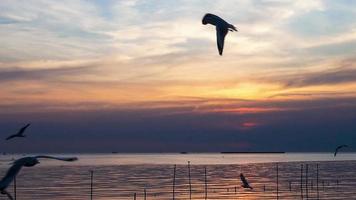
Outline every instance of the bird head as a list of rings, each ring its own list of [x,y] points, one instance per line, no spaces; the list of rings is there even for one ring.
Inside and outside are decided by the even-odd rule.
[[[212,14],[208,13],[203,17],[202,22],[203,26],[204,25],[208,24],[209,19],[211,18],[211,15]]]
[[[37,158],[29,157],[28,156],[29,160],[28,158],[24,164],[24,166],[29,167],[35,166],[36,165],[40,163],[38,159]]]

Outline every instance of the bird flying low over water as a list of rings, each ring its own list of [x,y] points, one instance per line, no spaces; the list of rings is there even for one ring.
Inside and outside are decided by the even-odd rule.
[[[347,145],[341,145],[337,147],[334,152],[334,158],[336,156],[338,152],[341,148],[345,148],[349,146]]]
[[[242,182],[242,183],[241,187],[246,188],[254,189],[249,185],[249,184],[246,179],[242,173],[240,173],[240,178]]]
[[[15,134],[11,135],[6,138],[6,140],[9,140],[16,137],[26,137],[26,135],[24,135],[25,130],[30,126],[30,123],[29,123],[23,127]]]
[[[75,161],[79,159],[75,157],[68,157],[62,158],[62,157],[42,156],[32,156],[30,157],[25,157],[18,159],[13,162],[11,167],[10,167],[5,175],[0,181],[0,190],[1,194],[7,195],[10,200],[14,199],[13,198],[10,193],[6,190],[7,188],[11,183],[17,175],[23,166],[27,167],[31,167],[36,165],[40,163],[38,159],[42,159],[43,158],[48,159],[52,159],[64,161]]]
[[[238,31],[234,25],[228,23],[220,17],[213,14],[208,13],[203,17],[202,22],[203,25],[210,24],[216,26],[217,44],[218,50],[220,55],[222,55],[223,51],[224,45],[225,36],[227,35],[228,31]]]

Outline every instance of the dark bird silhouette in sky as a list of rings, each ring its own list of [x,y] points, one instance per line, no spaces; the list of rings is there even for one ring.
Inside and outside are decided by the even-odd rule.
[[[248,182],[242,173],[240,173],[240,178],[242,182],[242,183],[241,187],[246,188],[253,189],[249,184]]]
[[[337,147],[334,152],[334,156],[335,158],[338,152],[341,148],[345,148],[349,146],[347,145],[341,145]]]
[[[202,22],[203,25],[210,24],[216,26],[217,44],[218,50],[220,55],[224,54],[223,53],[224,44],[225,36],[227,35],[228,31],[238,31],[234,25],[228,23],[220,17],[213,14],[208,13],[203,17]]]
[[[44,156],[32,156],[30,157],[25,157],[15,160],[12,164],[12,165],[7,172],[0,182],[0,190],[1,194],[7,195],[10,200],[14,199],[13,198],[10,193],[6,190],[7,188],[11,183],[24,165],[26,167],[31,167],[36,165],[40,163],[38,159],[42,159],[42,158],[59,160],[64,161],[74,161],[79,160],[75,157],[68,157],[64,158],[60,157]]]
[[[24,135],[25,130],[30,126],[30,123],[29,123],[23,127],[15,134],[11,135],[6,138],[6,140],[9,140],[16,137],[26,137],[26,135]]]

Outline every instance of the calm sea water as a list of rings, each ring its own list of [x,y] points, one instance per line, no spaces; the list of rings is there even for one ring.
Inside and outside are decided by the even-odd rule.
[[[205,199],[205,193],[208,199],[277,199],[277,162],[278,164],[278,193],[279,199],[334,199],[356,199],[356,153],[340,153],[335,159],[331,153],[289,153],[285,154],[92,154],[70,155],[79,157],[79,161],[71,163],[47,160],[43,160],[39,165],[29,168],[23,168],[17,178],[17,199],[23,200],[44,199],[63,200],[90,199],[90,170],[94,170],[93,183],[93,199],[108,200],[125,199],[133,199],[136,192],[136,199],[144,199],[144,190],[146,190],[146,199],[163,200],[173,198],[173,175],[174,165],[176,165],[175,192],[175,199],[189,199],[189,182],[187,161],[191,162],[190,172],[191,176],[192,199]],[[0,175],[3,176],[8,168],[12,158],[18,158],[23,155],[8,155],[0,157]],[[244,189],[240,187],[239,175],[242,171],[254,189]],[[8,190],[13,194],[13,185]],[[207,171],[205,188],[205,167]],[[0,199],[6,199],[3,195]],[[303,164],[303,171],[300,170]]]

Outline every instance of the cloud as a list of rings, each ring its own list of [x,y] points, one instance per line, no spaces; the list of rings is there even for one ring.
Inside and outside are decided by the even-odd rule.
[[[336,144],[353,141],[355,125],[355,98],[343,99],[329,99],[311,100],[291,102],[287,101],[245,102],[253,106],[267,106],[272,105],[283,108],[295,108],[286,110],[269,112],[240,114],[216,112],[201,113],[187,109],[182,105],[178,107],[155,108],[105,109],[95,107],[103,104],[92,105],[92,109],[78,110],[49,110],[45,112],[14,112],[10,115],[5,112],[0,113],[0,124],[4,133],[9,132],[19,126],[20,122],[31,120],[33,126],[31,130],[32,140],[37,143],[46,142],[55,139],[60,143],[70,139],[81,143],[66,150],[71,151],[86,151],[109,152],[117,146],[124,146],[120,151],[138,152],[157,151],[162,147],[161,151],[224,151],[263,150],[298,151],[327,150]],[[35,146],[24,144],[23,149],[31,152]],[[17,150],[10,146],[4,144],[4,150],[9,151]],[[48,148],[52,151],[61,151],[59,144],[58,147]],[[83,102],[77,106],[90,105]],[[95,140],[99,145],[91,146]],[[250,145],[232,145],[233,143]],[[234,106],[239,106],[241,101]],[[167,113],[175,113],[168,116]]]
[[[320,68],[323,66],[317,68],[317,70],[311,70],[303,72],[288,74],[281,74],[276,77],[266,78],[272,81],[280,82],[284,84],[286,88],[316,86],[325,85],[329,85],[334,86],[342,84],[350,84],[356,82],[356,76],[354,75],[356,71],[355,66],[355,62],[353,58],[344,60],[329,64],[331,66],[324,66],[324,69]]]
[[[6,130],[12,130],[16,123],[30,119],[40,124],[36,132],[43,134],[57,124],[65,126],[52,134],[60,140],[70,136],[74,139],[84,132],[89,136],[80,149],[85,149],[98,139],[114,148],[116,139],[130,151],[134,151],[133,146],[145,144],[140,150],[155,149],[174,150],[187,147],[192,150],[221,150],[225,148],[276,148],[298,149],[297,145],[306,140],[310,142],[319,138],[326,139],[316,148],[325,149],[339,129],[345,131],[340,140],[352,138],[355,89],[355,39],[354,7],[345,1],[286,1],[242,0],[237,2],[228,0],[217,1],[146,1],[142,0],[122,1],[102,1],[66,0],[61,2],[40,0],[18,1],[5,0],[0,2],[0,81],[2,85],[0,92],[0,118]],[[215,13],[237,26],[240,31],[226,36],[225,55],[221,58],[217,53],[215,27],[201,25],[201,18],[207,12]],[[283,144],[294,140],[299,142],[291,147]],[[110,148],[102,144],[98,149]]]
[[[32,70],[10,67],[12,68],[2,68],[0,71],[0,82],[17,81],[39,80],[42,81],[57,81],[64,77],[68,78],[86,74],[90,73],[94,73],[94,71],[95,67],[91,66],[79,66],[77,67],[69,67],[65,68],[59,67],[60,68],[40,69],[32,69]]]
[[[293,77],[292,80],[291,80],[287,82],[287,86],[300,86],[321,85],[326,85],[356,82],[356,69],[341,69],[339,70],[335,70],[324,72],[305,74],[301,75],[298,77]]]

